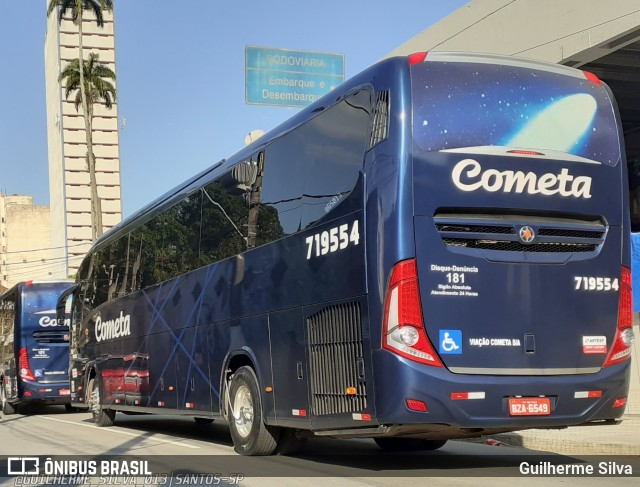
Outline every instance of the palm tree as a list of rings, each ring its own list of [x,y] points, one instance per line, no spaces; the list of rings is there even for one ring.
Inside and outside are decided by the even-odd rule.
[[[52,12],[58,9],[58,19],[59,25],[69,10],[73,21],[78,27],[79,35],[79,54],[78,59],[84,62],[82,33],[83,29],[83,15],[85,11],[93,11],[96,19],[96,24],[100,27],[104,26],[103,10],[111,12],[113,8],[113,0],[50,0],[48,7],[47,16],[50,16]],[[98,195],[95,171],[95,156],[93,152],[92,134],[87,95],[85,91],[84,70],[78,69],[79,73],[80,101],[84,115],[87,150],[87,157],[90,180],[92,227],[92,237],[94,241],[103,233],[101,203]],[[78,105],[76,99],[76,110]]]
[[[77,91],[74,103],[76,110],[82,103],[82,95],[81,83],[84,82],[84,93],[88,102],[87,111],[89,127],[92,128],[93,114],[93,106],[97,103],[104,103],[105,107],[111,109],[116,98],[116,90],[113,84],[110,80],[115,80],[115,74],[110,68],[105,65],[100,63],[98,54],[90,53],[89,59],[84,61],[84,68],[82,73],[79,68],[79,59],[75,59],[70,62],[61,73],[59,77],[59,81],[65,80],[65,98],[67,99],[72,92]]]

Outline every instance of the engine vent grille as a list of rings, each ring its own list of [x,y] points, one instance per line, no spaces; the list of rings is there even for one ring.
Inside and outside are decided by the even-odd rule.
[[[384,140],[388,137],[389,123],[389,91],[380,91],[377,96],[375,111],[372,130],[369,144],[369,148],[373,147]]]
[[[593,244],[567,243],[551,243],[523,244],[518,242],[506,241],[476,239],[472,240],[443,238],[443,241],[447,246],[500,251],[509,252],[591,252],[597,249],[597,245]]]
[[[315,415],[326,415],[363,411],[367,405],[361,324],[361,311],[359,302],[352,302],[328,307],[309,317],[307,321],[311,378],[312,410]]]
[[[69,331],[47,331],[37,331],[33,332],[33,337],[37,343],[69,343]]]
[[[597,219],[589,220],[543,216],[517,215],[477,215],[476,214],[438,214],[434,216],[435,227],[444,244],[449,248],[458,250],[462,249],[504,252],[543,253],[583,253],[597,251],[605,241],[607,228],[603,222]],[[533,239],[528,242],[523,241],[519,234],[523,228],[532,230]]]

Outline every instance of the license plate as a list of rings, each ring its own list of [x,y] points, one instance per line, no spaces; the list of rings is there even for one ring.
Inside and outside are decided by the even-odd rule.
[[[510,398],[508,402],[509,406],[509,412],[511,416],[526,416],[545,415],[549,415],[551,411],[550,403],[550,399],[545,397],[539,397],[537,398]]]
[[[70,389],[59,389],[59,395],[64,396],[69,396],[70,394]]]

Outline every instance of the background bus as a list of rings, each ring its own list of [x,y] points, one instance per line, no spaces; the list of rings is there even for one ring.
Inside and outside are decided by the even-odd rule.
[[[236,451],[250,455],[292,452],[304,436],[369,437],[385,449],[438,448],[448,440],[520,429],[618,421],[624,411],[629,383],[629,355],[632,342],[628,195],[625,158],[619,119],[610,91],[592,74],[561,66],[503,57],[453,53],[425,53],[383,61],[359,74],[245,149],[189,180],[102,236],[80,266],[72,310],[72,402],[89,404],[98,425],[113,425],[115,411],[182,414],[206,419],[227,418]],[[114,395],[113,385],[140,374],[143,370],[141,386]]]
[[[0,368],[2,412],[6,415],[13,414],[22,406],[30,403],[43,404],[64,404],[70,410],[68,369],[69,361],[69,314],[64,320],[58,320],[56,314],[56,304],[62,292],[73,285],[73,281],[27,281],[18,284],[0,295]]]

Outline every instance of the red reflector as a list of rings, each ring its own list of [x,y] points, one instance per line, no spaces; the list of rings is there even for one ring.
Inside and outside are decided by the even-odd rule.
[[[457,392],[451,393],[451,400],[466,400],[485,399],[486,395],[484,391],[477,391],[475,392]]]
[[[587,71],[583,71],[584,74],[586,79],[598,85],[602,86],[602,82],[596,75],[592,73]]]
[[[353,420],[360,421],[371,421],[371,415],[368,413],[353,413],[352,416]]]
[[[515,149],[517,150],[510,150],[506,152],[512,154],[525,155],[540,156],[544,156],[544,154],[540,152],[527,150],[519,150]]]
[[[410,66],[420,63],[424,61],[427,55],[427,52],[418,52],[412,54],[408,56],[408,62]]]
[[[406,399],[406,402],[407,406],[410,410],[422,412],[428,412],[428,409],[426,403],[422,401],[413,399]]]
[[[32,395],[33,394],[29,391],[25,391],[24,393],[24,397],[25,396],[31,397]]]
[[[624,397],[616,399],[612,406],[612,408],[619,408],[625,406],[627,401],[627,397]]]

